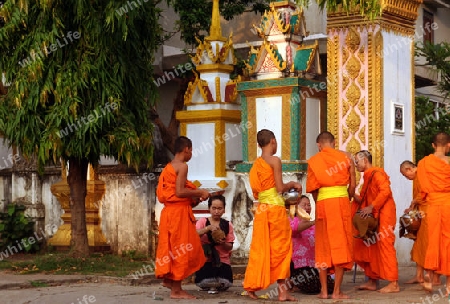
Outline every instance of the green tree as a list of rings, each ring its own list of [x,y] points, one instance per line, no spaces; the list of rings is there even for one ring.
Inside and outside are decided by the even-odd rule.
[[[436,104],[432,102],[428,98],[421,96],[417,96],[415,100],[415,126],[416,134],[415,138],[416,150],[415,157],[417,162],[424,157],[434,152],[431,144],[434,135],[440,132],[447,132],[450,128],[450,113],[446,107],[442,107],[436,108]]]
[[[166,0],[169,6],[171,6],[179,16],[179,18],[176,22],[176,30],[180,31],[182,38],[186,43],[196,45],[196,37],[203,39],[203,35],[202,32],[208,31],[211,23],[212,9],[212,0]],[[230,20],[237,16],[238,16],[245,12],[265,13],[263,12],[270,7],[269,6],[270,0],[220,0],[219,4],[221,16],[223,16],[225,20]]]
[[[416,44],[416,56],[422,56],[426,59],[427,63],[433,67],[440,75],[440,79],[438,83],[438,88],[445,97],[446,99],[450,93],[450,60],[449,62],[450,54],[450,43],[446,42],[442,42],[438,44],[432,44],[427,42],[424,44]]]
[[[420,160],[425,156],[433,152],[431,145],[433,136],[439,132],[447,132],[450,128],[450,114],[448,107],[440,107],[436,112],[435,104],[431,102],[426,97],[416,97],[416,161]],[[420,56],[424,57],[426,61],[440,76],[437,87],[446,99],[450,93],[450,63],[448,60],[450,57],[450,44],[446,42],[437,44],[432,44],[428,43],[422,44],[416,44],[416,56]]]
[[[114,157],[120,162],[136,168],[144,161],[151,166],[153,149],[152,144],[152,132],[149,121],[149,109],[154,103],[156,89],[152,80],[152,64],[155,51],[160,44],[161,30],[159,24],[159,11],[156,7],[157,1],[150,0],[128,10],[126,14],[119,14],[119,8],[127,6],[127,0],[60,1],[6,0],[0,11],[0,15],[6,23],[0,29],[0,71],[5,72],[6,82],[11,84],[6,95],[0,97],[0,129],[9,145],[18,147],[25,157],[36,155],[40,170],[50,159],[55,162],[61,159],[69,164],[68,182],[70,187],[72,223],[72,253],[76,256],[86,256],[89,252],[86,229],[85,212],[86,183],[88,164],[97,165],[101,155]]]

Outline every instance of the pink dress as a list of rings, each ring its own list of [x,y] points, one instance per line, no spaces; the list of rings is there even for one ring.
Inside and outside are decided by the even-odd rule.
[[[302,220],[295,216],[292,220],[290,217],[290,223],[292,231],[292,239],[293,249],[292,260],[294,263],[294,267],[295,269],[303,267],[315,267],[315,226],[312,226],[302,232],[298,231],[298,227]]]

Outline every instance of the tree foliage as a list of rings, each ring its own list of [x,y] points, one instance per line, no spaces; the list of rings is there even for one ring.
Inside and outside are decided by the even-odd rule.
[[[445,97],[446,98],[449,96],[450,92],[450,43],[446,42],[442,42],[438,44],[432,44],[428,42],[424,44],[416,44],[416,56],[421,56],[425,57],[426,61],[430,65],[439,73],[440,77],[438,84],[438,88]]]
[[[449,108],[441,106],[437,108],[435,103],[431,102],[428,98],[421,96],[417,96],[415,100],[415,123],[416,137],[415,135],[416,152],[415,157],[417,162],[425,156],[432,154],[434,150],[431,145],[434,135],[440,132],[447,132],[450,128],[450,115]]]
[[[204,0],[166,0],[169,6],[170,6],[179,14],[179,19],[176,23],[177,29],[181,32],[181,36],[184,41],[189,44],[196,44],[195,37],[204,38],[202,32],[208,31],[211,23],[212,7],[212,1]],[[230,20],[239,15],[247,11],[258,13],[263,13],[269,6],[270,0],[219,0],[219,7],[221,15],[226,20]]]
[[[102,155],[113,157],[120,162],[137,168],[143,160],[151,164],[153,151],[151,130],[149,120],[149,111],[155,100],[156,88],[152,80],[152,65],[155,53],[161,41],[157,0],[142,1],[130,8],[128,0],[64,1],[40,0],[6,0],[0,10],[0,15],[6,23],[0,29],[0,71],[5,72],[6,82],[11,84],[6,95],[0,97],[0,129],[9,145],[18,147],[24,156],[37,155],[37,161],[40,169],[50,160],[56,161],[62,159],[69,162],[68,182],[71,190],[72,242],[74,256],[88,255],[88,251],[85,217],[86,175],[88,163],[96,165]],[[123,14],[121,8],[128,8]]]
[[[128,2],[103,0],[97,1],[57,1],[7,0],[0,12],[6,23],[0,30],[0,71],[5,72],[7,83],[13,84],[0,104],[0,128],[10,144],[18,146],[25,155],[37,154],[40,166],[50,159],[87,158],[92,165],[97,163],[101,155],[116,157],[119,161],[135,166],[143,159],[151,162],[152,151],[151,130],[148,121],[149,106],[154,100],[156,90],[151,80],[153,55],[160,40],[159,13],[152,0],[120,17],[115,10]],[[75,40],[74,33],[79,33],[79,38]]]

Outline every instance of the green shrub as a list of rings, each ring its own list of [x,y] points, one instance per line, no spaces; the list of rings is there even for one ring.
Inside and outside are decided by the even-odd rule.
[[[17,252],[11,248],[14,246],[19,252],[23,251],[31,253],[39,250],[40,242],[36,237],[33,230],[34,222],[30,221],[24,214],[26,207],[22,205],[12,204],[8,204],[6,213],[0,213],[0,251],[5,251],[9,250],[10,255]]]

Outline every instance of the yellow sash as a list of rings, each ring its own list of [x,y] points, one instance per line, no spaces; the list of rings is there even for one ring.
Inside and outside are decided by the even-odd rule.
[[[333,186],[329,187],[323,187],[319,188],[318,196],[317,199],[318,201],[326,199],[333,198],[348,197],[347,186]]]
[[[279,206],[285,206],[285,202],[283,198],[276,190],[276,188],[271,188],[266,190],[265,190],[258,193],[258,201],[261,203]]]

